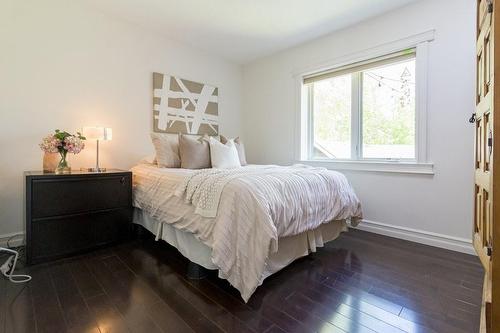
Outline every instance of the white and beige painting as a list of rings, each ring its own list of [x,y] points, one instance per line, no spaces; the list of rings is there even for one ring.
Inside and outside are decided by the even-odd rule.
[[[214,135],[218,135],[218,88],[210,85],[196,82],[165,74],[157,73],[153,73],[153,131],[163,133],[182,133],[204,135],[202,134]]]

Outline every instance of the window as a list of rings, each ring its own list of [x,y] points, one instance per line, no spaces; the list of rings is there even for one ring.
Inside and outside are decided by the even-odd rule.
[[[412,48],[403,51],[303,77],[302,82],[303,100],[307,113],[307,160],[345,160],[407,162],[417,162],[417,154],[416,61],[416,49]]]

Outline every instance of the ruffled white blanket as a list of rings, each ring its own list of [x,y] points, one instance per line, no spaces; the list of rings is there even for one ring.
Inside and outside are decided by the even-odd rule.
[[[277,166],[248,166],[232,170],[207,169],[196,171],[181,169],[164,169],[148,166],[133,167],[134,177],[134,205],[142,209],[160,222],[172,224],[176,228],[190,232],[212,249],[212,261],[219,269],[219,276],[227,280],[240,291],[242,297],[246,302],[261,282],[268,256],[278,250],[278,238],[295,235],[315,229],[322,224],[335,220],[351,219],[351,223],[357,224],[362,215],[361,206],[359,201],[344,175],[334,171],[304,166],[281,167]]]

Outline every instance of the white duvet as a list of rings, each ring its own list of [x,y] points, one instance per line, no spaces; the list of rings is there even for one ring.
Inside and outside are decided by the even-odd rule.
[[[301,166],[282,167],[278,166],[248,166],[231,170],[206,169],[202,170],[169,169],[143,164],[133,168],[134,180],[134,206],[142,209],[162,223],[169,223],[182,230],[191,232],[200,240],[212,249],[212,261],[219,269],[219,276],[227,280],[240,291],[242,297],[246,302],[262,280],[267,257],[278,249],[278,238],[295,235],[313,229],[332,220],[351,219],[351,223],[356,224],[362,216],[361,205],[353,190],[343,175],[337,172],[324,169]]]

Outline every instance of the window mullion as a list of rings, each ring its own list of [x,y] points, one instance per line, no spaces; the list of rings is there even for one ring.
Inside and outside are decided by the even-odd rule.
[[[361,135],[360,130],[360,108],[361,104],[360,95],[360,73],[359,72],[351,74],[351,158],[355,160],[361,159],[361,143],[360,139]]]

